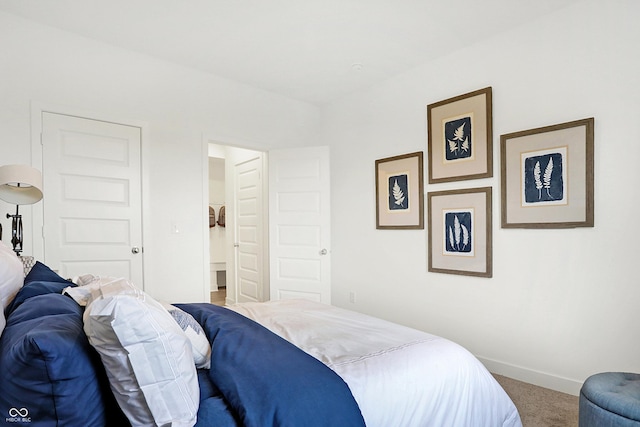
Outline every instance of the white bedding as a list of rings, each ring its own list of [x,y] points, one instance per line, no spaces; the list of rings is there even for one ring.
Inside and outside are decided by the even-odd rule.
[[[522,426],[518,412],[511,400],[485,367],[466,349],[446,339],[376,318],[326,305],[304,300],[283,300],[264,303],[243,303],[227,307],[256,321],[326,364],[342,377],[349,386],[369,427],[412,426],[462,426],[475,427]]]

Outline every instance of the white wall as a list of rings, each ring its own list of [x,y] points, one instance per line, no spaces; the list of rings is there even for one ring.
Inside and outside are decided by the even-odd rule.
[[[208,261],[205,257],[208,217],[202,201],[206,196],[206,145],[202,135],[214,135],[221,140],[229,140],[262,148],[307,145],[317,142],[319,111],[314,107],[206,74],[191,70],[23,20],[0,11],[0,164],[31,163],[31,106],[33,102],[51,106],[63,106],[95,116],[115,117],[147,123],[149,131],[143,169],[146,201],[144,220],[145,289],[153,296],[170,301],[201,301],[209,296],[205,294],[205,280]],[[29,254],[34,236],[29,209],[20,209],[25,218],[25,254]],[[2,203],[0,207],[4,229],[3,239],[7,244],[10,225],[3,214],[16,208]],[[171,234],[171,225],[174,221],[180,226],[180,234]]]
[[[332,147],[332,300],[335,305],[370,313],[453,339],[467,347],[495,371],[576,394],[585,377],[600,370],[640,371],[640,287],[637,266],[640,229],[637,225],[640,142],[638,127],[640,111],[640,57],[638,53],[640,2],[633,0],[586,0],[540,20],[451,54],[335,104],[325,110],[323,139]],[[426,105],[487,86],[493,87],[494,178],[429,186],[425,169],[425,192],[488,185],[493,187],[493,279],[427,273],[427,230],[375,230],[374,160],[421,150],[426,153]],[[500,229],[499,135],[594,116],[595,120],[595,227],[563,230]],[[349,303],[349,292],[355,292],[356,304]]]

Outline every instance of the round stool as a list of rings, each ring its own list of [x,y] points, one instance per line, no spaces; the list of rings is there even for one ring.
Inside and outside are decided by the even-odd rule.
[[[580,391],[579,404],[579,427],[640,427],[640,374],[615,372],[594,374],[585,381]]]

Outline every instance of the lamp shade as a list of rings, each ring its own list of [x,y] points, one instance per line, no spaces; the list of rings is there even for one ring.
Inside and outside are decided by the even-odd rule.
[[[5,165],[0,167],[0,198],[6,202],[18,205],[32,204],[37,202],[42,199],[42,174],[36,169],[27,165]]]

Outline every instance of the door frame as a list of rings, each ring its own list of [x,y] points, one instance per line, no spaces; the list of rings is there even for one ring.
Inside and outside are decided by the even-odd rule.
[[[81,118],[131,126],[141,128],[141,191],[142,241],[142,245],[144,249],[145,236],[150,235],[149,225],[150,221],[148,209],[150,202],[148,191],[149,186],[148,167],[149,157],[148,153],[149,147],[148,139],[149,131],[149,123],[108,113],[101,113],[73,107],[34,101],[31,104],[31,165],[42,172],[43,166],[43,151],[41,134],[43,129],[42,116],[45,112],[49,113],[73,116]],[[29,235],[32,239],[31,254],[37,260],[44,260],[44,203],[39,203],[32,206],[32,229]],[[143,262],[143,277],[150,277],[147,270],[151,267],[149,262]],[[141,287],[144,289],[144,282]],[[46,198],[46,188],[44,196]]]
[[[269,225],[268,210],[268,179],[264,178],[268,175],[268,153],[263,146],[236,138],[207,134],[203,134],[202,139],[202,207],[201,205],[203,234],[202,249],[205,260],[210,260],[209,227],[208,209],[209,205],[209,171],[208,166],[209,144],[254,151],[262,153],[263,171],[262,189],[263,193],[263,216],[262,220],[264,232],[263,251],[265,271],[263,275],[263,282],[267,289],[267,296],[269,288],[269,240],[268,229]],[[236,239],[235,232],[235,208],[230,209],[230,203],[235,205],[235,192],[233,192],[231,201],[227,190],[226,199],[227,208],[226,217],[226,229],[233,232],[227,234],[227,272],[231,268],[236,269],[236,252],[234,245]],[[235,304],[238,299],[237,279],[234,273],[232,281],[227,280],[226,304]],[[208,264],[203,267],[204,295],[205,301],[210,301],[210,269]],[[228,176],[227,171],[231,170],[225,158],[225,175]],[[225,183],[226,187],[229,188],[229,183]]]

